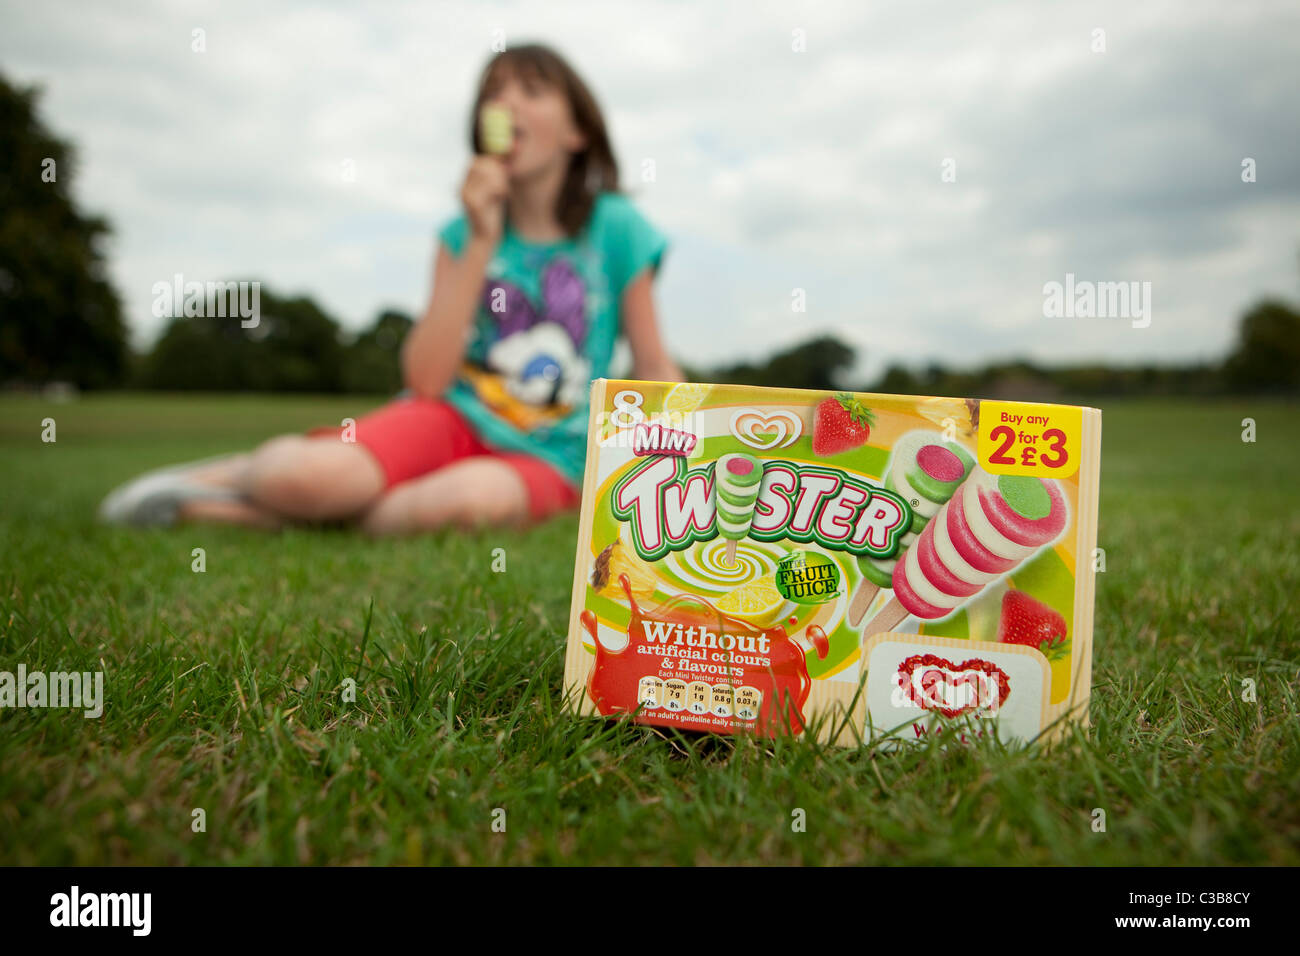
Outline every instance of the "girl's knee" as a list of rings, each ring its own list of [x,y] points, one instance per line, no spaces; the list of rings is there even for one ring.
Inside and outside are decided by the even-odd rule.
[[[424,481],[408,483],[389,492],[367,511],[360,521],[362,529],[372,535],[401,534],[431,530],[448,526],[467,530],[485,527],[520,525],[527,523],[529,516],[527,489],[516,475],[488,467],[467,466],[451,467]]]
[[[267,443],[255,453],[249,468],[247,494],[257,503],[281,513],[307,518],[315,517],[320,489],[320,476],[313,474],[308,462],[292,453],[294,449],[288,445]]]
[[[384,495],[363,513],[358,521],[361,532],[371,536],[383,536],[409,533],[416,530],[410,516],[410,503],[408,489],[398,488]]]
[[[357,446],[309,439],[298,436],[283,436],[265,443],[254,454],[249,466],[247,494],[258,504],[287,516],[304,520],[326,520],[350,517],[363,509],[382,492],[384,481],[382,472],[365,451]]]
[[[453,493],[437,506],[441,520],[467,529],[522,524],[528,517],[527,489],[518,475],[509,469],[493,463],[478,470],[477,474],[464,476],[473,479],[458,483]]]
[[[505,525],[521,525],[527,523],[529,515],[527,489],[517,487],[513,481],[493,493],[483,489],[473,502],[469,513],[465,515],[465,519],[476,525],[500,526]]]

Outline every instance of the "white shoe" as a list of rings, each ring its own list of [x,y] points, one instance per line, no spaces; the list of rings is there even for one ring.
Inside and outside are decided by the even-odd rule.
[[[97,510],[100,522],[145,527],[168,527],[176,524],[181,506],[187,502],[201,500],[238,501],[244,497],[238,491],[197,481],[190,476],[195,469],[232,456],[218,456],[213,458],[150,471],[116,488],[105,497]]]

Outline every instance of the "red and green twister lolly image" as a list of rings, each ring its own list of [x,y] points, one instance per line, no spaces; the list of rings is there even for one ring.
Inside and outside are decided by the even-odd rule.
[[[911,504],[913,515],[911,527],[900,543],[900,553],[894,557],[883,559],[858,556],[858,566],[864,576],[850,600],[847,616],[850,626],[857,626],[880,590],[891,588],[894,569],[906,549],[911,547],[928,524],[966,478],[976,463],[966,450],[955,443],[926,440],[931,437],[942,438],[936,433],[920,431],[910,433],[900,438],[886,467],[883,484],[887,490],[897,493]]]
[[[874,414],[849,392],[837,394],[820,402],[815,408],[812,447],[815,454],[821,457],[831,456],[860,447],[865,444],[870,434],[870,428],[875,423]]]
[[[1020,567],[1043,546],[1059,538],[1067,525],[1066,503],[1056,481],[1027,476],[994,476],[977,466],[897,563],[892,574],[893,598],[863,629],[863,636],[891,630],[910,614],[925,620],[942,619],[998,578]]]
[[[715,465],[716,518],[718,531],[727,541],[724,564],[729,567],[735,567],[737,543],[748,535],[752,523],[754,509],[762,481],[764,465],[757,457],[743,453],[731,453],[719,457]]]

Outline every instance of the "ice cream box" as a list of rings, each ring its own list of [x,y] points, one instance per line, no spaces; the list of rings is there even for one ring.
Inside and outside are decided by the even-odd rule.
[[[1074,721],[1086,726],[1090,681],[1101,419],[1098,409],[1055,404],[599,379],[592,384],[588,446],[565,663],[566,704],[580,715],[628,715],[638,723],[728,734],[803,735],[848,746],[896,747],[944,732],[944,743],[992,735],[1012,746],[1054,740]]]

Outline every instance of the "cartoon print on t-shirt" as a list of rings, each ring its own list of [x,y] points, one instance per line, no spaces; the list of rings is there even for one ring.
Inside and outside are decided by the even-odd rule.
[[[503,279],[489,279],[484,286],[483,306],[495,322],[498,334],[482,362],[467,361],[461,372],[485,405],[520,428],[530,429],[543,422],[561,419],[584,400],[589,383],[590,364],[580,351],[587,334],[584,284],[569,262],[559,257],[546,268],[541,279],[541,309],[536,309],[524,291]]]

